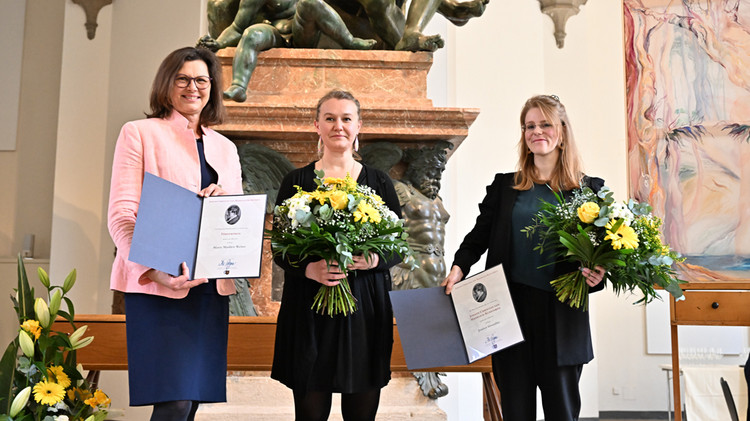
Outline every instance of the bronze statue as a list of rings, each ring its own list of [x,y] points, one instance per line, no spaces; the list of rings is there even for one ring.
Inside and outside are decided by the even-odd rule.
[[[208,0],[209,34],[199,39],[198,44],[215,51],[228,47],[237,47],[233,64],[233,76],[231,85],[224,93],[224,98],[244,103],[249,81],[257,63],[258,53],[276,47],[318,48],[321,44],[321,35],[325,34],[332,44],[331,48],[356,49],[371,49],[377,46],[381,48],[411,51],[434,51],[445,44],[439,35],[426,36],[421,33],[437,11],[456,25],[463,25],[473,17],[481,16],[489,0],[412,0],[407,15],[402,11],[404,0],[287,0]]]
[[[409,236],[408,241],[414,252],[419,267],[413,270],[403,265],[398,265],[391,269],[394,289],[407,289],[437,287],[446,275],[446,264],[444,259],[445,227],[450,217],[444,207],[439,194],[441,177],[446,165],[446,149],[454,146],[447,142],[438,142],[435,146],[418,149],[407,149],[404,153],[404,160],[409,164],[402,179],[394,183],[402,208],[402,213]],[[413,372],[424,395],[436,399],[448,393],[448,387],[438,378],[443,373],[431,372]]]
[[[434,51],[444,46],[444,42],[439,35],[424,35],[423,31],[434,15],[436,11],[457,26],[464,26],[471,18],[481,16],[484,12],[485,7],[489,0],[473,0],[467,1],[445,0],[413,0],[410,5],[402,38],[395,47],[396,50],[413,51]]]
[[[370,49],[376,44],[375,40],[358,38],[351,35],[342,19],[331,6],[320,0],[233,0],[237,5],[236,9],[225,0],[211,0],[209,4],[209,14],[210,30],[214,33],[229,21],[227,13],[236,12],[233,21],[223,29],[215,40],[210,34],[201,38],[197,43],[214,51],[228,47],[237,46],[233,63],[233,78],[230,86],[224,93],[224,98],[243,103],[246,99],[246,93],[250,78],[257,63],[257,57],[260,52],[277,47],[291,47],[314,48],[322,32],[347,49]]]
[[[428,288],[438,286],[445,276],[446,268],[444,257],[445,226],[450,216],[445,209],[438,194],[442,175],[446,162],[446,148],[454,146],[447,142],[439,142],[435,146],[418,149],[408,149],[404,151],[404,160],[409,164],[403,177],[394,183],[402,206],[402,213],[409,236],[408,241],[414,251],[419,268],[412,271],[405,265],[398,266],[392,270],[394,288],[399,289]]]

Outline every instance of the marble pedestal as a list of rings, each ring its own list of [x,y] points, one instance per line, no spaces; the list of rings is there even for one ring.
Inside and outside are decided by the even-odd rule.
[[[201,405],[196,415],[196,421],[286,421],[294,419],[293,397],[290,390],[278,382],[269,378],[267,373],[254,373],[237,376],[229,376],[227,380],[227,403]],[[438,407],[436,402],[422,395],[412,376],[396,377],[382,390],[380,404],[376,421],[405,421],[409,420],[428,421],[447,421],[447,415]],[[340,395],[335,394],[329,421],[341,421]]]

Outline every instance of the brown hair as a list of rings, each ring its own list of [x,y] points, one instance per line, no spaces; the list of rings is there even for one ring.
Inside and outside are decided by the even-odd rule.
[[[316,108],[316,113],[315,120],[318,121],[320,110],[322,104],[331,99],[347,100],[352,101],[356,105],[357,111],[358,119],[361,120],[361,109],[359,101],[353,96],[350,92],[341,90],[332,90],[319,99]]]
[[[578,187],[583,173],[580,159],[573,135],[571,125],[564,106],[556,96],[546,95],[538,95],[527,100],[522,109],[520,117],[521,129],[521,135],[518,147],[519,152],[518,171],[515,176],[515,190],[529,190],[536,183],[546,183],[555,190],[568,190]],[[542,180],[538,177],[534,163],[534,156],[526,145],[524,131],[526,115],[531,108],[538,108],[546,120],[552,124],[560,135],[560,140],[559,144],[560,152],[557,164],[549,180]]]
[[[221,124],[226,116],[226,112],[222,99],[222,77],[221,66],[215,54],[206,48],[185,47],[176,50],[169,54],[162,62],[154,79],[150,95],[150,102],[151,112],[146,114],[148,118],[166,118],[173,112],[173,106],[170,99],[175,77],[185,62],[198,60],[202,60],[206,63],[211,80],[209,101],[201,112],[199,125],[206,126]]]

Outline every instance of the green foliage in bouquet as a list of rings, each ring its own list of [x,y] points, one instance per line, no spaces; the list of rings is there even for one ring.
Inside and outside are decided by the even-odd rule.
[[[548,246],[560,260],[576,261],[582,266],[592,269],[597,266],[603,266],[609,273],[608,280],[617,294],[639,290],[644,296],[635,303],[647,303],[660,296],[655,291],[655,285],[666,290],[678,299],[684,298],[679,284],[685,282],[678,279],[672,265],[676,261],[684,261],[681,256],[662,243],[660,230],[661,220],[652,214],[652,207],[646,203],[639,203],[631,199],[627,202],[615,202],[613,192],[605,185],[596,193],[587,186],[574,190],[570,199],[566,200],[561,194],[556,193],[557,203],[543,202],[540,210],[534,218],[534,223],[523,230],[529,237],[536,232],[540,235],[540,242],[534,249],[542,252]],[[551,282],[559,300],[577,308],[588,309],[588,286],[580,270],[560,275]]]
[[[352,263],[354,255],[366,255],[370,252],[387,257],[399,255],[405,262],[416,265],[411,249],[406,240],[407,236],[402,221],[369,186],[359,185],[348,175],[344,178],[325,178],[323,171],[315,171],[317,189],[309,193],[297,186],[298,192],[274,208],[273,229],[266,231],[266,236],[270,239],[274,255],[280,255],[291,260],[293,266],[310,257],[320,257],[330,264],[335,261],[341,269]],[[331,287],[322,285],[314,298],[311,308],[320,313],[332,316],[338,314],[348,315],[357,310],[356,301],[351,292],[348,281],[345,277],[338,285]]]
[[[0,421],[100,421],[105,420],[110,400],[102,390],[94,390],[81,373],[82,368],[76,359],[76,350],[85,347],[93,341],[93,337],[84,337],[87,326],[76,327],[74,321],[74,307],[72,301],[65,296],[74,285],[76,278],[75,269],[67,276],[62,286],[51,286],[47,273],[42,268],[38,269],[39,280],[46,289],[47,300],[34,297],[34,289],[30,288],[23,260],[18,256],[18,285],[15,296],[11,296],[18,318],[19,334],[8,346],[0,362]],[[69,321],[74,331],[70,334],[51,330],[57,315]],[[67,312],[60,308],[63,301],[67,305]]]

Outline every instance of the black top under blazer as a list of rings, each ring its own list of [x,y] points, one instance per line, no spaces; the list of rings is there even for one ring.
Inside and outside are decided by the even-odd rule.
[[[459,266],[466,277],[471,267],[487,250],[486,269],[503,263],[504,272],[509,282],[515,281],[509,276],[512,272],[511,250],[512,244],[511,228],[512,212],[519,191],[513,188],[515,173],[498,173],[488,187],[486,196],[479,205],[480,213],[473,228],[465,237],[455,255],[453,264]],[[555,300],[555,322],[557,350],[557,361],[559,366],[584,364],[594,359],[588,312],[572,308],[567,304]],[[578,269],[576,264],[571,262],[555,263],[554,273],[555,277]],[[604,184],[604,179],[584,176],[583,183],[598,192]],[[604,281],[590,289],[590,293],[604,288]],[[564,192],[565,196],[571,192]]]

